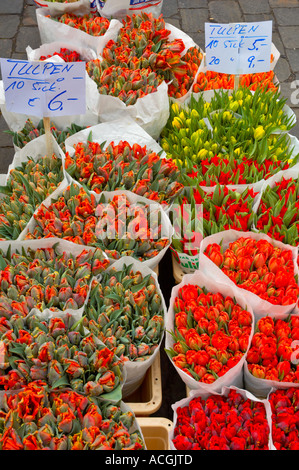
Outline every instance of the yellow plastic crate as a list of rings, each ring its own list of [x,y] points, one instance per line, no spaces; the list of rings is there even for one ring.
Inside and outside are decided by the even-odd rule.
[[[172,421],[166,418],[160,417],[138,417],[137,420],[141,428],[144,438],[146,444],[147,450],[170,450],[169,436],[169,432],[173,425]]]
[[[124,402],[128,405],[135,414],[135,416],[148,416],[156,412],[161,407],[162,401],[162,382],[161,378],[160,355],[160,351],[158,351],[156,358],[151,367],[147,371],[145,376],[141,384],[136,391],[135,391],[130,395],[124,398]]]

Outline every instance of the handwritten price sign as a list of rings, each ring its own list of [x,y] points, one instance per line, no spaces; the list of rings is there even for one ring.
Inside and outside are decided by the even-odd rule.
[[[59,116],[85,114],[86,110],[85,75],[85,62],[63,63],[54,63],[46,61],[42,62],[33,62],[22,60],[5,59],[1,58],[1,69],[5,95],[5,102],[8,111],[43,117]]]
[[[272,21],[265,21],[263,22],[228,24],[223,24],[205,23],[205,32],[206,64],[207,69],[216,72],[240,75],[241,74],[266,72],[270,70],[270,62],[272,39]]]

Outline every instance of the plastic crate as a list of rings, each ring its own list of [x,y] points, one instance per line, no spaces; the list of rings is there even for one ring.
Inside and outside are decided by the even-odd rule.
[[[136,416],[148,416],[156,412],[160,407],[162,403],[162,382],[161,378],[160,355],[160,351],[158,351],[156,358],[151,367],[147,371],[143,380],[141,384],[136,391],[135,391],[130,395],[124,398],[124,402],[132,409]]]
[[[173,422],[166,418],[160,417],[138,417],[137,420],[141,428],[144,438],[146,444],[147,450],[170,450],[169,436],[169,432],[173,426]]]

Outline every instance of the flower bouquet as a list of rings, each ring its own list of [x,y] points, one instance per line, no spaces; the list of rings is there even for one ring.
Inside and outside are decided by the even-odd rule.
[[[5,390],[18,389],[34,381],[43,381],[51,391],[67,387],[77,392],[88,395],[105,397],[106,393],[110,398],[114,397],[118,400],[121,395],[121,388],[124,376],[122,361],[90,332],[83,327],[82,320],[76,321],[73,315],[67,314],[62,317],[50,316],[43,320],[35,315],[30,315],[25,318],[14,314],[9,320],[1,316],[1,367],[0,386]]]
[[[280,389],[271,391],[268,397],[271,406],[272,416],[272,437],[274,446],[278,450],[299,450],[299,444],[297,424],[298,400],[298,396],[299,392],[298,388],[290,387],[284,390]]]
[[[53,4],[49,3],[46,8],[38,8],[36,11],[37,23],[42,45],[56,42],[58,37],[60,41],[70,44],[75,49],[79,47],[87,49],[92,49],[98,56],[109,39],[115,39],[121,24],[118,20],[105,18],[91,12],[90,7],[90,0],[82,0],[88,3],[88,10],[82,9],[75,10],[74,6],[78,2],[70,4]]]
[[[191,390],[207,390],[220,391],[222,386],[229,385],[243,386],[243,375],[242,370],[254,328],[254,320],[251,308],[246,306],[245,302],[235,288],[224,284],[217,284],[199,271],[192,274],[186,274],[181,283],[172,289],[169,309],[166,319],[166,351],[172,363],[182,379]]]
[[[1,287],[0,304],[0,315],[9,319],[16,314],[24,317],[33,312],[41,312],[47,309],[51,311],[68,311],[72,313],[80,312],[89,294],[89,285],[92,277],[99,274],[107,268],[109,261],[100,249],[83,250],[83,249],[53,237],[51,240],[23,242],[2,242],[0,254],[0,283]]]
[[[246,388],[254,393],[264,396],[269,392],[272,387],[278,388],[299,387],[298,348],[299,340],[299,317],[296,315],[280,316],[274,317],[269,315],[261,318],[257,321],[255,332],[252,338],[249,350],[246,359],[246,364],[244,369]]]
[[[298,278],[297,249],[272,239],[266,235],[252,232],[240,232],[233,230],[229,230],[205,238],[202,243],[199,262],[206,275],[216,280],[237,286],[246,300],[252,306],[254,313],[257,317],[265,315],[271,311],[271,315],[289,313],[293,310],[297,302],[299,293]]]
[[[170,212],[170,215],[174,229],[174,235],[172,240],[171,249],[175,257],[178,261],[184,271],[198,269],[198,258],[200,245],[202,238],[226,230],[231,229],[244,231],[251,230],[256,216],[252,209],[258,193],[248,188],[241,192],[230,190],[225,186],[216,185],[213,191],[206,192],[199,184],[197,187],[186,188],[183,194],[176,198]],[[194,265],[192,269],[190,263]]]
[[[166,306],[155,274],[149,269],[143,267],[142,263],[128,257],[114,263],[99,279],[93,278],[89,298],[84,310],[84,325],[123,361],[126,372],[126,378],[123,389],[123,397],[131,394],[140,384],[147,370],[152,364],[159,350],[164,332],[164,316],[166,312]]]
[[[266,233],[273,238],[289,245],[298,246],[299,242],[298,233],[298,197],[299,193],[298,184],[298,171],[294,169],[290,169],[285,172],[276,174],[266,182],[262,188],[254,209],[256,213],[256,219],[255,228],[260,232]]]
[[[40,136],[31,146],[30,144],[15,154],[12,164],[9,167],[5,185],[0,187],[0,191],[3,196],[0,202],[0,218],[1,222],[0,233],[1,240],[13,240],[17,239],[25,228],[36,208],[46,199],[51,195],[55,195],[58,187],[66,181],[60,150],[56,142],[53,148],[54,152],[51,157],[47,155],[45,145],[45,136]]]
[[[0,411],[1,418],[0,431],[0,450],[116,450],[138,450],[145,449],[145,443],[140,429],[132,412],[123,402],[115,403],[106,402],[91,396],[85,396],[72,390],[57,391],[48,393],[45,389],[43,381],[30,383],[20,390],[13,392],[2,392]]]
[[[211,101],[205,101],[203,95],[191,95],[189,102],[185,102],[184,106],[179,106],[177,102],[171,106],[169,120],[161,135],[161,145],[167,156],[174,159],[182,172],[181,181],[188,186],[199,184],[205,186],[212,186],[218,183],[231,186],[261,184],[262,180],[268,178],[275,173],[295,165],[299,158],[297,142],[287,132],[294,124],[294,117],[285,107],[285,101],[278,99],[280,94],[263,91],[259,89],[254,93],[247,89],[240,89],[231,93],[223,91],[215,92]]]
[[[143,146],[137,143],[138,137],[133,145],[126,141],[120,140],[117,144],[113,141],[100,143],[89,139],[85,142],[76,143],[72,152],[66,151],[65,156],[65,168],[67,173],[75,181],[82,185],[90,191],[98,194],[104,191],[111,191],[124,189],[159,203],[166,207],[172,202],[176,195],[183,190],[183,185],[177,182],[179,171],[172,159],[162,159],[159,154],[150,149],[148,145]]]
[[[55,237],[77,244],[101,249],[112,260],[118,259],[123,256],[131,256],[150,265],[157,264],[169,246],[172,233],[172,228],[168,217],[164,212],[161,206],[146,199],[125,191],[103,192],[98,197],[72,182],[61,191],[61,195],[46,204],[41,204],[33,215],[32,219],[23,234],[24,240],[30,240]]]
[[[274,450],[270,431],[271,427],[271,411],[269,403],[265,400],[258,399],[247,391],[233,387],[223,387],[221,393],[191,392],[191,397],[181,400],[173,405],[174,415],[174,428],[171,432],[170,439],[172,449],[184,451],[199,450]]]

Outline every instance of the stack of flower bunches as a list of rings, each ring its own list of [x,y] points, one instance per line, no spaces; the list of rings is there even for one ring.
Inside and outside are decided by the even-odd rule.
[[[151,357],[161,341],[164,328],[164,316],[162,300],[157,290],[154,278],[150,275],[143,276],[140,271],[134,271],[132,265],[124,265],[122,269],[117,270],[113,268],[108,272],[103,273],[101,280],[94,279],[91,286],[91,292],[83,313],[88,321],[86,327],[96,335],[108,347],[119,357],[124,361],[144,361]]]
[[[156,256],[170,241],[162,236],[161,213],[158,209],[150,208],[149,204],[141,203],[131,203],[124,194],[116,195],[109,201],[102,195],[98,203],[96,197],[77,184],[73,183],[63,191],[61,196],[51,202],[48,208],[42,203],[34,215],[34,219],[37,225],[33,229],[28,231],[25,237],[27,239],[37,239],[47,237],[58,237],[79,244],[101,248],[111,258],[117,259],[123,256],[132,256],[142,261]]]
[[[68,387],[77,392],[98,397],[114,390],[122,383],[122,362],[115,356],[111,350],[98,341],[95,336],[83,327],[82,322],[77,322],[73,315],[67,314],[64,319],[54,316],[48,320],[40,320],[36,315],[30,315],[24,318],[16,314],[9,319],[1,318],[1,349],[3,357],[0,381],[0,386],[6,389],[17,389],[37,380],[42,380],[52,389]]]
[[[22,248],[21,252],[11,253],[10,248],[5,252],[1,250],[0,255],[0,284],[1,288],[0,305],[0,315],[9,318],[15,314],[22,316],[27,316],[33,308],[43,311],[48,308],[53,311],[71,309],[77,309],[83,307],[88,294],[91,277],[100,273],[105,269],[109,263],[100,249],[94,251],[84,250],[77,256],[65,253],[59,254],[57,246],[49,248],[26,249]]]
[[[87,72],[97,84],[100,93],[111,94],[120,98],[126,97],[125,104],[134,104],[137,98],[153,92],[162,81],[171,82],[171,94],[173,95],[178,92],[183,83],[188,90],[192,85],[195,74],[202,59],[202,55],[197,48],[191,48],[183,60],[181,56],[185,47],[182,39],[169,40],[171,31],[166,28],[162,16],[155,18],[150,14],[142,13],[138,15],[127,16],[123,21],[123,26],[120,30],[116,40],[110,40],[103,49],[102,56],[103,60],[91,61],[87,63]]]
[[[12,130],[5,131],[12,136],[14,145],[20,148],[22,148],[29,142],[40,136],[45,134],[44,123],[41,119],[38,124],[35,126],[30,118],[28,118],[22,129],[18,131],[10,131]],[[51,132],[63,151],[65,150],[65,140],[70,136],[84,129],[84,127],[79,126],[73,122],[70,127],[68,127],[64,130],[58,130],[55,125],[51,122]]]
[[[241,192],[234,190],[230,190],[225,186],[217,185],[214,191],[207,193],[199,186],[186,189],[183,194],[176,199],[171,209],[170,214],[175,232],[172,242],[172,247],[178,252],[196,256],[199,250],[199,246],[202,238],[225,230],[231,229],[243,231],[249,231],[256,218],[256,214],[252,212],[253,206],[257,193],[248,188]],[[192,242],[193,249],[188,248]]]
[[[136,194],[158,202],[164,204],[169,205],[172,201],[183,189],[183,185],[177,181],[179,173],[178,169],[172,159],[161,159],[160,155],[143,146],[136,144],[131,145],[125,141],[121,141],[117,144],[110,142],[108,146],[87,140],[87,143],[79,142],[75,147],[75,153],[71,156],[67,151],[65,158],[65,167],[68,174],[77,181],[89,190],[99,193],[105,190],[110,191],[121,189],[129,190]]]
[[[6,186],[0,187],[0,191],[4,196],[0,203],[0,239],[17,239],[26,226],[34,212],[37,206],[55,191],[64,178],[63,173],[62,160],[54,154],[51,157],[45,156],[36,161],[29,157],[27,162],[23,162],[17,167],[11,170],[9,176]]]
[[[7,450],[138,450],[144,448],[144,442],[139,431],[129,432],[135,417],[131,411],[123,411],[119,404],[113,404],[102,400],[98,397],[84,396],[74,391],[56,391],[46,392],[46,385],[41,380],[38,384],[33,382],[12,394],[7,394],[4,398],[0,410],[1,417],[0,430],[0,450]]]
[[[161,145],[169,157],[173,158],[182,170],[182,181],[188,185],[200,184],[206,186],[212,186],[216,184],[251,184],[296,164],[299,156],[294,154],[287,132],[293,127],[294,121],[284,111],[285,100],[281,99],[278,92],[269,92],[259,89],[253,93],[245,87],[232,92],[216,90],[211,102],[205,102],[202,95],[196,98],[192,95],[188,105],[180,106],[176,103],[171,106],[170,115],[168,122],[162,133]]]
[[[74,28],[82,31],[92,36],[103,36],[107,31],[110,25],[109,19],[95,15],[91,14],[87,14],[82,16],[77,16],[72,13],[66,13],[62,15],[57,17],[49,17],[53,20],[67,25]]]

